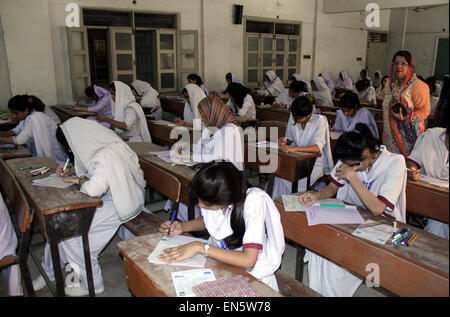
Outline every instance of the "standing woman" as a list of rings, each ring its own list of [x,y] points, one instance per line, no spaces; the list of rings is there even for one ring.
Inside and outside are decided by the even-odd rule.
[[[198,103],[206,97],[205,93],[200,89],[200,87],[194,84],[187,84],[183,90],[183,94],[185,99],[185,104],[184,108],[183,119],[175,118],[175,123],[186,126],[193,126],[193,119],[200,119],[200,115],[198,111]]]
[[[194,84],[200,87],[204,94],[207,96],[209,95],[209,91],[208,90],[204,84],[200,76],[196,74],[189,74],[187,77],[187,79],[190,84]]]
[[[226,92],[229,98],[233,104],[236,110],[236,114],[241,117],[251,119],[256,119],[256,110],[254,101],[252,97],[249,93],[250,91],[244,86],[240,84],[236,83],[232,83],[227,87]]]
[[[75,176],[63,180],[81,185],[80,192],[92,197],[101,197],[103,205],[97,208],[88,234],[95,292],[97,294],[103,292],[104,288],[101,270],[98,260],[99,255],[113,237],[121,224],[132,219],[140,213],[144,204],[144,191],[146,184],[137,156],[119,136],[112,131],[92,121],[75,117],[68,120],[58,128],[57,134],[58,140],[69,152],[73,153],[74,167],[67,169],[63,172],[63,166],[58,166],[57,175]],[[65,293],[69,296],[83,296],[88,295],[88,291],[83,246],[80,236],[58,243],[62,264],[69,263],[80,278],[80,286],[65,287]],[[54,279],[53,266],[49,246],[47,242],[42,262],[42,266],[49,277]],[[40,275],[33,283],[36,291],[46,286],[45,282]]]
[[[256,187],[247,188],[247,182],[243,173],[239,171],[229,162],[211,162],[200,169],[194,177],[191,183],[190,197],[201,209],[201,216],[188,222],[182,222],[175,221],[171,226],[169,221],[162,223],[159,229],[160,233],[167,234],[170,226],[170,236],[178,235],[189,232],[207,230],[210,236],[207,243],[195,242],[173,248],[167,248],[159,258],[165,262],[170,263],[187,259],[197,254],[201,254],[227,264],[246,269],[250,274],[278,292],[278,286],[274,273],[279,268],[285,247],[284,235],[279,213],[270,197],[262,190]]]
[[[36,111],[33,106],[33,97],[26,95],[17,95],[8,100],[8,107],[12,112],[11,119],[19,123],[13,130],[4,132],[0,134],[0,142],[11,143],[22,145],[26,145],[32,154],[32,156],[41,157],[50,157],[55,160],[58,164],[62,164],[66,161],[67,157],[56,139],[55,132],[57,128],[57,124],[51,118],[41,111]]]
[[[330,90],[326,84],[325,83],[322,77],[318,76],[314,77],[311,81],[312,93],[316,99],[317,105],[318,106],[334,107],[334,106],[331,95]]]
[[[331,181],[323,190],[306,192],[299,196],[299,201],[306,206],[310,206],[316,201],[327,198],[336,197],[351,204],[366,208],[375,215],[383,215],[404,223],[406,222],[406,168],[404,156],[388,152],[371,133],[365,124],[356,124],[355,130],[344,134],[340,136],[333,150],[333,155],[337,162],[330,176]],[[308,278],[310,287],[324,296],[351,297],[362,282],[360,278],[321,256],[307,250],[304,261],[308,263]]]
[[[326,74],[324,73],[320,73],[319,76],[322,77],[325,83],[328,87],[330,90],[331,95],[334,99],[335,95],[335,86],[333,82],[330,77]]]
[[[113,118],[112,112],[111,101],[111,96],[108,90],[96,85],[89,86],[85,89],[85,93],[93,102],[90,106],[75,105],[74,110],[85,111],[96,112],[97,114],[106,116],[109,118]],[[110,123],[104,121],[100,123],[109,129]],[[86,119],[96,120],[96,117],[89,117]]]
[[[270,70],[269,70],[265,73],[264,78],[264,87],[258,90],[257,89],[257,94],[265,96],[271,96],[276,97],[281,94],[284,90],[285,88],[280,78],[276,75],[274,71]]]
[[[429,89],[426,83],[418,79],[414,71],[415,68],[413,58],[410,52],[406,51],[397,51],[392,59],[390,81],[383,103],[383,121],[384,123],[382,139],[389,151],[402,154],[406,157],[411,153],[417,138],[425,129],[425,120],[428,116],[430,112],[430,98]]]
[[[162,109],[159,97],[158,91],[152,87],[149,83],[141,80],[136,80],[131,83],[131,89],[135,92],[137,96],[141,98],[140,103],[141,107],[151,109],[150,116],[157,119],[162,119]]]
[[[110,123],[112,127],[114,127],[116,132],[120,136],[127,139],[131,142],[151,142],[151,137],[149,132],[145,115],[141,107],[137,102],[129,86],[122,82],[118,81],[113,81],[109,86],[111,97],[113,101],[113,113],[114,119],[111,119],[104,115],[97,115],[97,121]]]

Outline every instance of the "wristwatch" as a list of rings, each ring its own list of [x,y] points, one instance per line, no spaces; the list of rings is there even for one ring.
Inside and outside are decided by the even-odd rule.
[[[205,242],[204,247],[205,252],[204,257],[207,258],[209,253],[209,248],[210,248],[209,244],[206,244]]]

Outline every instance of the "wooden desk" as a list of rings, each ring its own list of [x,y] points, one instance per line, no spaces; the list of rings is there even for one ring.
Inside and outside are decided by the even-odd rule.
[[[75,185],[65,189],[50,188],[37,186],[32,186],[32,181],[36,179],[43,178],[55,172],[58,165],[51,158],[33,157],[31,158],[24,158],[7,160],[6,163],[16,178],[35,213],[34,221],[35,220],[46,241],[50,244],[52,259],[54,266],[56,285],[56,292],[57,296],[65,296],[63,276],[60,261],[58,244],[63,240],[81,235],[82,237],[88,284],[90,296],[95,296],[92,275],[92,271],[88,235],[89,230],[97,207],[102,206],[102,200],[99,198],[93,198],[79,192],[79,186]],[[43,175],[35,177],[31,177],[19,169],[22,167],[28,166],[39,165],[49,167],[50,171]],[[40,259],[35,261],[40,264]]]
[[[444,222],[448,224],[449,222],[449,189],[434,185],[425,183],[424,182],[408,180],[406,188],[406,208],[409,212]]]
[[[12,129],[16,127],[18,123],[11,120],[6,120],[0,119],[0,131],[7,131]]]
[[[167,112],[171,113],[183,118],[184,113],[185,101],[181,97],[175,96],[166,96],[164,97],[160,96],[160,100],[162,109]]]
[[[239,116],[235,116],[235,121],[234,123],[239,126],[244,130],[248,127],[252,127],[257,128],[259,121],[258,119],[254,119],[244,118]]]
[[[170,272],[180,271],[192,269],[184,266],[166,265],[153,264],[148,262],[147,258],[162,238],[162,234],[156,233],[154,234],[146,235],[119,242],[117,246],[124,259],[124,266],[128,287],[134,296],[141,297],[176,297],[175,289]],[[258,280],[243,269],[216,261],[216,260],[208,258],[204,267],[212,270],[216,279],[229,278],[239,275],[255,289],[261,297],[280,297],[281,295],[268,286]]]
[[[257,93],[253,92],[252,91],[251,95],[254,101],[255,105],[268,104],[273,104],[274,100],[275,102],[275,97],[271,96],[266,96],[258,95]]]
[[[74,106],[66,105],[55,105],[50,108],[57,114],[61,121],[62,122],[63,122],[73,117],[77,117],[86,118],[90,116],[94,116],[98,114],[96,112],[80,111],[74,110]]]
[[[32,155],[31,153],[26,146],[22,145],[18,145],[16,149],[2,150],[0,150],[0,158],[6,159],[21,158],[31,157]]]
[[[259,123],[259,127],[265,127],[266,129],[266,138],[268,141],[272,139],[276,141],[277,141],[279,137],[282,137],[286,135],[287,123],[286,121],[279,121],[271,120],[269,121],[260,121]],[[270,128],[272,127],[276,127],[278,132],[277,131],[277,135],[272,137],[271,139]]]
[[[285,238],[319,254],[357,274],[363,277],[367,276],[372,271],[366,271],[366,265],[373,263],[379,265],[380,279],[381,286],[392,292],[401,296],[449,296],[449,245],[447,240],[413,227],[403,224],[399,225],[421,235],[412,246],[407,247],[400,245],[393,245],[390,239],[384,246],[352,235],[358,225],[322,225],[308,226],[305,212],[285,212],[282,200],[279,196],[275,201],[277,208],[280,212]],[[380,216],[375,217],[369,211],[360,209],[360,214],[366,219],[393,221]]]
[[[261,121],[279,121],[288,122],[290,114],[290,111],[286,109],[281,109],[273,107],[269,109],[263,109],[256,107],[256,118]]]
[[[347,92],[351,92],[352,90],[344,88],[339,88],[335,87],[335,94],[336,98],[340,98],[343,94]]]
[[[178,126],[174,127],[175,123],[163,120],[147,120],[147,123],[152,140],[154,142],[160,145],[171,145],[180,140],[184,133],[189,133],[189,138],[192,145],[193,139],[193,127]],[[171,130],[176,129],[183,134],[180,133],[176,139],[170,139]],[[201,136],[201,133],[198,134]]]

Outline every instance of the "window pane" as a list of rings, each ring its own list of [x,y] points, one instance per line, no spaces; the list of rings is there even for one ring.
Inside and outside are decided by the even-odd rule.
[[[288,59],[288,66],[296,66],[296,59],[297,55],[295,54],[289,54]]]
[[[185,69],[191,69],[195,68],[195,54],[193,53],[185,53],[181,54],[181,67]]]
[[[108,11],[96,10],[83,9],[83,22],[85,26],[106,26],[127,27],[131,27],[131,12]]]
[[[252,37],[248,37],[248,51],[258,51],[258,38]]]
[[[292,68],[288,69],[288,79],[290,79],[295,72],[296,74],[296,70],[295,68]]]
[[[167,54],[163,53],[165,54],[160,54],[161,65],[161,69],[164,70],[170,69],[174,69],[174,54]]]
[[[73,97],[84,98],[85,96],[85,90],[88,85],[88,79],[85,77],[77,77],[74,84],[75,96]]]
[[[165,28],[176,29],[176,15],[158,14],[139,13],[135,13],[135,27],[146,27],[161,28]]]
[[[246,32],[253,33],[273,33],[274,24],[272,22],[268,22],[252,21],[247,20],[246,25]]]
[[[74,55],[73,58],[72,63],[73,61],[73,67],[76,73],[82,73],[87,72],[86,63],[86,55]]]
[[[276,39],[276,50],[279,51],[284,51],[285,47],[285,39]]]
[[[275,33],[278,34],[295,35],[299,35],[299,32],[300,28],[298,24],[288,24],[276,23],[275,28]]]
[[[273,49],[273,43],[272,45],[273,41],[272,38],[263,38],[263,50],[266,51],[272,51]]]
[[[195,35],[193,34],[185,34],[181,35],[181,49],[184,50],[194,50],[195,48]]]
[[[83,50],[84,48],[84,43],[83,32],[71,32],[72,36],[72,48],[75,50]]]
[[[294,40],[290,39],[289,42],[289,50],[290,52],[294,52],[297,51],[297,40]]]
[[[160,49],[163,50],[172,50],[174,49],[173,40],[173,35],[171,34],[160,34]]]
[[[130,33],[117,33],[115,34],[116,48],[118,50],[132,50],[132,44],[131,39],[132,37]]]
[[[257,67],[258,65],[258,54],[256,53],[249,53],[248,56],[248,66],[251,67]]]
[[[162,73],[161,76],[161,88],[173,88],[175,87],[174,80],[174,74],[172,73]]]
[[[130,85],[133,81],[133,75],[131,74],[124,74],[120,75],[120,74],[116,77],[118,77],[118,81],[121,81],[128,85]]]
[[[247,81],[250,82],[257,82],[258,80],[258,71],[256,70],[248,70]]]
[[[272,54],[263,54],[263,66],[270,66],[271,68],[272,64]]]
[[[276,75],[280,78],[283,83],[284,83],[284,70],[282,69],[276,69],[275,71]]]
[[[130,54],[117,54],[117,70],[132,70],[132,55]]]
[[[284,54],[277,54],[276,57],[276,66],[283,66],[284,64]]]

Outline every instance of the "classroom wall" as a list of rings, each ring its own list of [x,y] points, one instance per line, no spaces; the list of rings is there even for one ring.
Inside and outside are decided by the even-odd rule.
[[[270,2],[258,0],[158,0],[147,1],[138,0],[136,5],[127,0],[77,0],[79,6],[106,9],[130,9],[174,13],[179,13],[179,27],[184,30],[199,30],[200,72],[210,90],[220,90],[225,88],[224,75],[231,71],[243,78],[244,57],[243,44],[244,33],[243,25],[232,24],[233,4],[244,4],[244,17],[257,17],[302,22],[301,35],[300,72],[307,80],[321,72],[326,72],[335,80],[339,71],[344,69],[355,79],[366,62],[367,31],[361,25],[365,19],[365,12],[326,14],[322,12],[324,0],[287,0]],[[62,103],[73,104],[65,23],[65,6],[74,0],[0,0],[0,11],[5,31],[5,39],[12,93],[28,92],[38,95],[48,104]],[[310,55],[312,59],[304,59],[303,55]],[[317,24],[313,23],[317,14]],[[356,61],[356,57],[361,57],[361,61]]]
[[[439,37],[449,37],[449,4],[427,9],[419,12],[409,9],[406,20],[406,31],[404,45],[404,49],[408,50],[412,53],[416,66],[416,73],[421,75],[425,78],[433,75],[433,65],[435,56],[436,40]],[[401,48],[403,33],[403,29],[405,18],[405,9],[393,9],[391,13],[389,29],[389,39],[385,69],[388,70],[390,63],[395,52]]]
[[[365,10],[366,5],[369,3],[376,3],[382,9],[388,9],[403,8],[407,6],[412,7],[428,5],[444,4],[448,4],[448,0],[376,0],[378,1],[370,0],[325,0],[324,11],[325,12],[329,13],[348,12]]]
[[[1,16],[0,17],[0,111],[8,111],[7,103],[11,96],[11,91],[9,75],[7,60],[6,50],[4,42],[3,33],[3,29],[2,25]]]

